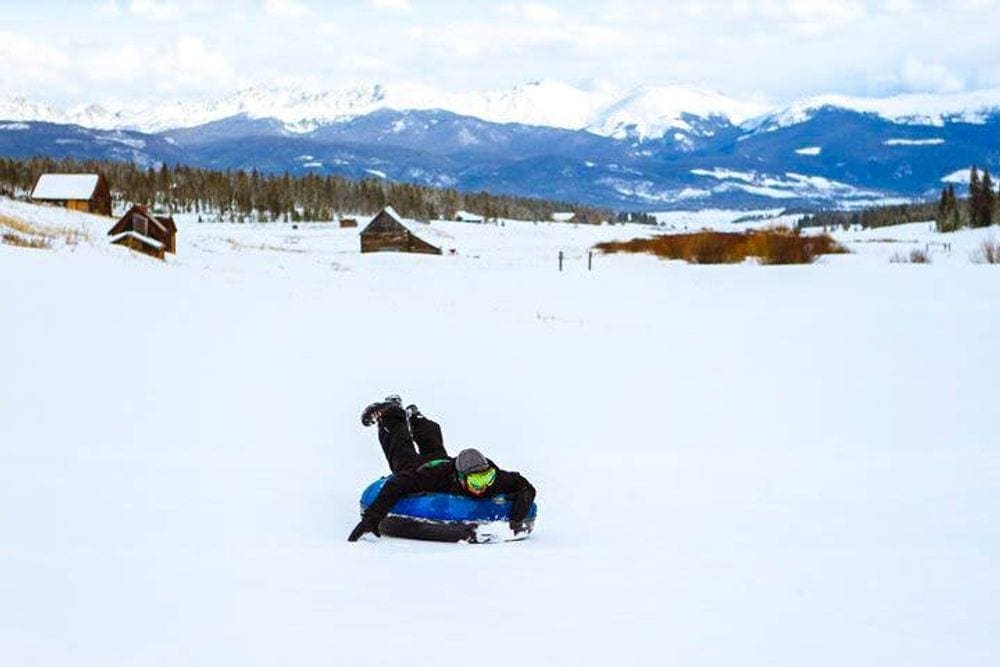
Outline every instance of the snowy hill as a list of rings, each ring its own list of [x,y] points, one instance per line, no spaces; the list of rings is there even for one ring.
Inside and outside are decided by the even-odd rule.
[[[989,665],[998,653],[995,500],[1000,492],[993,391],[1000,368],[993,345],[1000,288],[993,267],[970,265],[964,235],[939,237],[925,225],[840,236],[858,252],[805,267],[695,266],[624,256],[598,257],[588,273],[585,251],[595,241],[641,233],[635,228],[440,223],[464,248],[455,258],[357,254],[357,232],[328,225],[200,225],[181,218],[178,255],[165,263],[95,242],[40,251],[0,245],[0,277],[10,288],[0,302],[0,347],[6,351],[0,392],[0,531],[2,538],[0,641],[6,663],[20,665],[439,665],[428,627],[446,628],[444,644],[484,636],[460,657],[477,665],[646,664],[660,656],[685,667],[728,665],[793,667]],[[540,515],[534,536],[522,543],[479,547],[386,540],[347,544],[363,486],[386,470],[375,434],[358,423],[363,405],[394,391],[442,422],[447,447],[476,446],[537,485]],[[101,225],[88,216],[0,200],[0,215],[32,216],[36,223]],[[886,253],[954,240],[929,266],[890,264]],[[675,214],[669,224],[727,224],[735,213]],[[555,265],[559,249],[568,255],[563,273]]]

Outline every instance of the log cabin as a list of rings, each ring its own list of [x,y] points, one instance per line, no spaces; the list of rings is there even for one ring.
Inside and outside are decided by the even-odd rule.
[[[159,259],[164,259],[166,253],[176,254],[176,239],[177,229],[172,217],[152,214],[146,206],[134,205],[108,232],[112,244],[122,245]]]
[[[456,250],[453,237],[424,223],[404,218],[397,213],[391,206],[387,206],[371,220],[371,221],[360,233],[362,253],[379,252],[397,252],[442,255],[443,254],[455,254]]]
[[[112,206],[110,190],[103,175],[97,174],[42,174],[32,190],[31,199],[35,201],[44,202],[82,212],[108,216],[112,216]]]

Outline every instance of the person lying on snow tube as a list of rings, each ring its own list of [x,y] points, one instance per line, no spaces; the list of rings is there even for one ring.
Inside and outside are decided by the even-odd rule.
[[[481,499],[503,494],[513,501],[509,526],[516,535],[525,530],[524,521],[530,510],[536,494],[535,488],[520,473],[501,470],[476,449],[463,449],[456,458],[449,457],[445,449],[439,424],[424,416],[415,405],[409,405],[404,411],[400,397],[394,395],[366,407],[360,417],[365,427],[378,423],[378,438],[393,474],[385,484],[377,497],[364,512],[360,522],[347,539],[353,543],[368,532],[381,537],[378,527],[395,503],[405,495],[426,492],[439,492]]]

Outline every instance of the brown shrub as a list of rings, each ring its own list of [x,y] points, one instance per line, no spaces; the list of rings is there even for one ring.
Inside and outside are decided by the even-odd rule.
[[[596,245],[596,249],[607,254],[616,253],[647,253],[666,259],[679,259],[698,264],[740,263],[749,257],[756,257],[761,264],[767,265],[812,263],[819,255],[844,253],[848,251],[827,235],[811,236],[802,236],[797,232],[783,227],[742,233],[703,231],[694,233],[663,235],[620,242],[606,242]]]
[[[82,229],[76,229],[68,227],[57,227],[42,226],[18,219],[0,215],[0,227],[30,238],[44,239],[48,243],[44,247],[50,247],[52,240],[60,238],[64,240],[67,245],[75,245],[90,238],[89,234]],[[43,246],[29,246],[33,247],[41,247]]]
[[[4,232],[0,237],[0,241],[5,244],[24,248],[43,249],[47,249],[51,247],[51,241],[44,237],[25,237],[12,232]]]
[[[982,242],[979,249],[973,253],[972,260],[977,263],[988,264],[1000,264],[1000,243],[987,239]]]
[[[908,255],[896,252],[890,259],[890,263],[899,264],[929,264],[932,262],[931,255],[927,251],[919,249],[913,249]]]

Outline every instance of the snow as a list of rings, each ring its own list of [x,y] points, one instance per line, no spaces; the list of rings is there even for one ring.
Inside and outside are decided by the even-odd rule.
[[[161,250],[165,246],[155,239],[135,231],[129,230],[109,237],[108,241],[114,243],[124,238],[129,237],[134,238],[148,245]]]
[[[43,174],[39,179],[32,194],[32,198],[38,200],[88,200],[93,196],[98,183],[99,176],[95,174]]]
[[[757,104],[738,101],[716,92],[678,86],[661,87],[640,87],[599,113],[588,128],[593,133],[622,139],[632,136],[642,139],[663,137],[674,130],[692,131],[696,129],[687,120],[688,116],[703,118],[719,117],[727,119],[737,125],[766,112],[766,107]],[[675,140],[680,141],[689,141],[685,135],[677,133]]]
[[[954,184],[969,185],[971,172],[972,167],[970,167],[959,169],[942,177],[941,182],[945,183]]]
[[[456,211],[455,217],[460,221],[465,222],[480,223],[484,222],[484,217],[480,215],[462,210]]]
[[[806,122],[823,108],[830,107],[874,114],[893,122],[905,125],[921,125],[942,126],[949,121],[978,124],[983,123],[988,115],[1000,112],[1000,88],[958,93],[914,93],[881,98],[864,98],[830,94],[817,96],[799,100],[780,110],[747,123],[746,127],[772,130]]]
[[[814,197],[829,198],[834,196],[843,202],[850,200],[862,200],[870,204],[883,198],[879,192],[865,190],[820,176],[806,175],[789,172],[779,175],[771,175],[755,172],[745,172],[721,168],[689,170],[692,175],[714,179],[723,183],[710,189],[715,192],[739,190],[760,196],[778,199],[793,199],[803,197]]]
[[[883,145],[890,146],[904,146],[908,147],[931,146],[936,146],[946,144],[945,140],[941,138],[932,138],[928,139],[890,139],[885,141]]]
[[[360,83],[333,88],[249,87],[218,99],[189,102],[153,99],[142,105],[133,98],[122,104],[91,104],[66,110],[20,97],[0,97],[0,120],[71,123],[94,129],[157,132],[200,125],[236,116],[279,121],[289,133],[308,133],[328,124],[347,121],[381,110],[443,110],[496,123],[514,123],[585,131],[618,138],[656,139],[672,135],[680,144],[691,145],[689,133],[711,137],[712,127],[698,128],[700,120],[723,119],[751,130],[774,129],[804,122],[825,106],[876,114],[897,123],[941,126],[948,121],[983,123],[988,115],[1000,112],[1000,88],[961,93],[910,94],[884,98],[862,98],[831,94],[798,100],[786,105],[765,104],[755,100],[737,99],[716,91],[681,85],[658,86],[646,85],[625,91],[609,85],[579,87],[551,79],[518,84],[508,89],[448,93],[417,83]],[[392,132],[401,132],[408,126],[404,119],[392,125]]]
[[[0,245],[3,378],[0,388],[0,598],[0,639],[6,664],[297,664],[437,665],[443,652],[480,665],[616,664],[876,666],[991,665],[1000,651],[995,506],[1000,487],[995,415],[1000,287],[995,267],[970,264],[966,251],[997,229],[938,236],[929,223],[838,235],[857,252],[804,267],[694,266],[642,257],[597,255],[588,273],[586,251],[595,241],[650,233],[646,227],[507,223],[503,226],[434,222],[462,242],[456,257],[359,254],[357,232],[327,224],[273,225],[202,224],[178,215],[178,255],[156,263],[94,235],[94,242],[42,251]],[[392,391],[441,420],[448,447],[474,446],[536,483],[540,512],[535,534],[524,542],[476,547],[386,540],[347,544],[363,487],[386,469],[374,433],[358,423],[362,406]],[[106,219],[0,200],[0,214],[105,232]],[[890,264],[889,254],[944,241],[954,243],[925,266]],[[734,213],[701,212],[701,222],[732,221]]]
[[[806,147],[795,150],[796,155],[807,156],[819,156],[822,152],[822,147]]]

